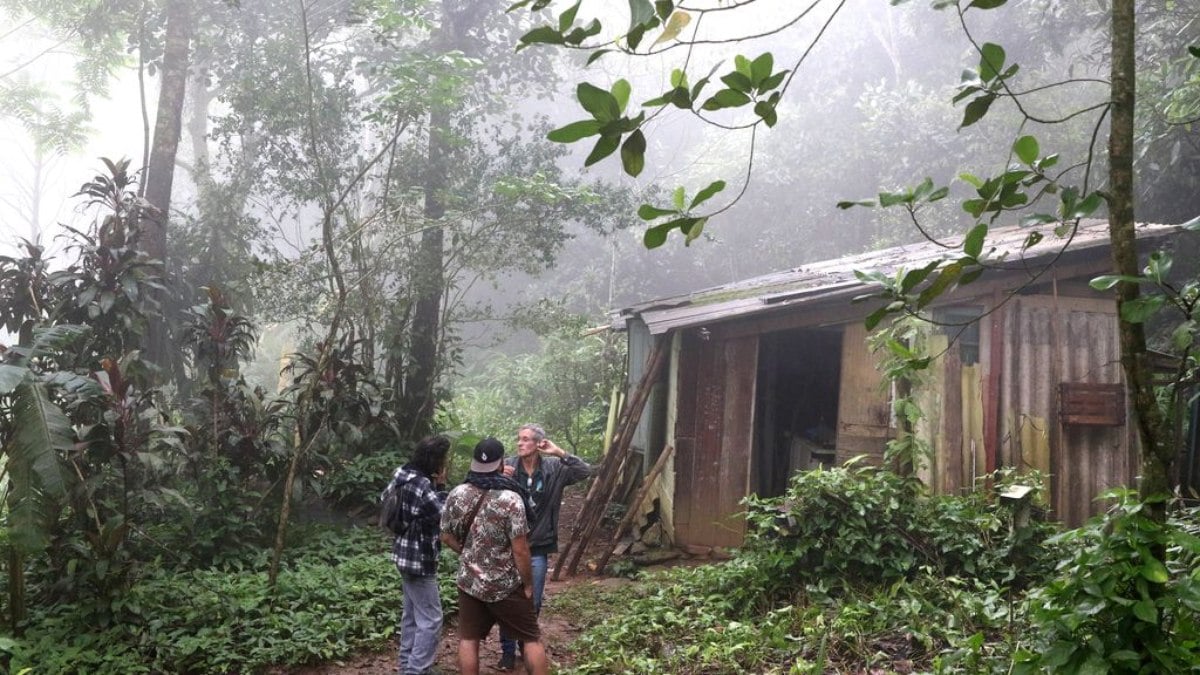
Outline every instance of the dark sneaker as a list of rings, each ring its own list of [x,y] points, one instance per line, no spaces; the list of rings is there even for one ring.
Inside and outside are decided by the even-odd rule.
[[[513,671],[516,667],[516,656],[512,653],[502,653],[501,657],[496,667],[501,671]]]

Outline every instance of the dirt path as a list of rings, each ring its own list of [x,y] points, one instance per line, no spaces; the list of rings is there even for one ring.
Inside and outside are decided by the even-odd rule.
[[[539,620],[544,642],[553,670],[571,663],[569,646],[586,627],[574,625],[568,617],[556,607],[555,597],[575,584],[604,583],[586,572],[587,562],[597,560],[611,543],[611,530],[602,528],[587,549],[579,575],[557,581],[547,580],[543,610]],[[271,672],[289,675],[376,675],[395,674],[397,667],[396,643],[394,641],[385,652],[358,655],[344,661]],[[564,546],[577,519],[584,497],[584,486],[578,485],[566,489],[559,519],[559,544]],[[455,617],[447,617],[436,666],[446,673],[457,673],[457,634],[455,628]],[[493,629],[491,636],[481,645],[481,673],[499,673],[495,667],[499,660],[500,652],[497,629]],[[519,661],[515,673],[526,673],[524,665]],[[549,570],[553,571],[556,559],[551,557]]]
[[[539,623],[553,670],[570,663],[570,655],[566,648],[583,629],[555,613],[552,604],[552,595],[576,580],[547,583],[546,596],[550,603],[545,606]],[[393,675],[397,672],[396,647],[394,642],[385,652],[359,655],[346,661],[306,667],[285,671],[291,675]],[[457,673],[457,635],[452,616],[448,618],[438,653],[437,666],[445,673]],[[481,673],[500,673],[495,667],[500,657],[500,649],[496,629],[481,646]],[[526,673],[524,665],[518,661],[517,673]]]

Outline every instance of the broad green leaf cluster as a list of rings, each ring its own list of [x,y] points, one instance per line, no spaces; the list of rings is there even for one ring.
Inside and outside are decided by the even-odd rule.
[[[862,672],[1010,673],[1017,672],[1087,673],[1186,672],[1200,665],[1195,648],[1200,605],[1197,601],[1197,511],[1180,508],[1166,525],[1153,525],[1127,497],[1111,512],[1079,529],[1054,535],[1054,526],[1036,521],[1024,528],[1015,525],[1007,508],[981,491],[968,497],[928,496],[912,481],[883,470],[852,467],[798,474],[782,498],[748,501],[751,541],[729,561],[641,576],[634,595],[622,590],[620,608],[586,633],[574,648],[574,673]],[[1168,542],[1168,557],[1160,560],[1150,553],[1155,541]],[[998,486],[1029,478],[1006,474],[992,477]]]

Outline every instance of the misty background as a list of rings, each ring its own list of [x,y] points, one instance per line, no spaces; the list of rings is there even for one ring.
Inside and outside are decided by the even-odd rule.
[[[308,175],[317,159],[344,181],[362,171],[337,216],[339,254],[351,270],[351,313],[376,313],[373,330],[386,333],[390,306],[407,306],[405,274],[421,256],[421,188],[429,123],[417,112],[432,100],[450,96],[457,153],[447,203],[446,289],[441,330],[454,339],[440,372],[448,383],[496,355],[537,350],[538,316],[572,315],[584,325],[601,326],[612,308],[917,239],[922,236],[898,210],[838,209],[836,203],[916,184],[927,175],[960,198],[969,188],[955,176],[1002,169],[1018,119],[1011,110],[959,131],[962,109],[951,104],[960,71],[976,59],[954,13],[915,3],[894,6],[882,0],[850,1],[826,28],[834,4],[826,3],[774,39],[776,65],[789,68],[809,48],[779,109],[780,124],[759,134],[752,152],[749,134],[706,126],[686,111],[671,109],[650,125],[646,169],[637,180],[625,176],[614,159],[583,169],[589,143],[562,146],[545,140],[546,131],[586,116],[575,101],[574,85],[583,80],[606,89],[621,76],[633,83],[632,105],[666,92],[683,50],[648,58],[611,54],[584,68],[583,53],[537,47],[515,51],[518,37],[533,26],[499,2],[383,3],[345,0],[193,2],[195,25],[167,238],[172,265],[193,288],[217,283],[263,328],[254,378],[272,383],[282,354],[312,340],[328,317],[328,275],[320,255],[320,197]],[[60,223],[81,229],[93,217],[72,194],[103,167],[98,158],[131,158],[134,170],[144,165],[157,100],[159,51],[135,43],[164,30],[138,3],[85,11],[4,2],[0,46],[5,96],[25,101],[3,112],[4,181],[0,185],[0,223],[6,252],[15,252],[22,237],[61,251]],[[1003,15],[984,14],[971,30],[1004,42],[1010,62],[1020,63],[1029,83],[1106,76],[1104,15],[1048,0],[1022,3]],[[712,202],[720,207],[746,192],[687,248],[678,235],[658,250],[645,250],[637,205],[666,202],[676,185],[694,191],[720,177],[730,186]],[[1142,220],[1171,221],[1195,213],[1195,197],[1156,180],[1139,206]],[[1069,158],[1083,158],[1097,117],[1085,114],[1066,124],[1037,130],[1043,147]],[[731,22],[703,26],[698,37],[716,40],[741,35],[796,12],[794,2],[781,1]],[[1045,110],[1103,101],[1105,86],[1085,83],[1045,92]],[[958,233],[965,221],[952,198],[925,215],[935,234]],[[453,57],[432,46],[441,12],[463,17]],[[689,68],[697,73],[732,57],[739,44],[697,48]],[[1196,164],[1196,142],[1189,135],[1182,148],[1164,153],[1169,161]],[[627,3],[610,1],[604,20],[620,25]],[[386,162],[371,163],[393,136],[396,144]],[[307,145],[311,122],[320,128],[315,155]],[[312,102],[320,113],[309,120],[303,108]],[[546,13],[548,19],[567,5],[555,2]]]

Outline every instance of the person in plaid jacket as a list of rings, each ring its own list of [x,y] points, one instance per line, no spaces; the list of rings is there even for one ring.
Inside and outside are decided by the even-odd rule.
[[[397,469],[384,493],[395,491],[400,499],[391,558],[402,577],[403,604],[399,643],[399,672],[405,675],[437,672],[432,670],[441,636],[443,616],[437,580],[437,571],[440,552],[440,521],[447,494],[445,487],[449,439],[439,435],[424,438],[416,445],[411,462]]]

